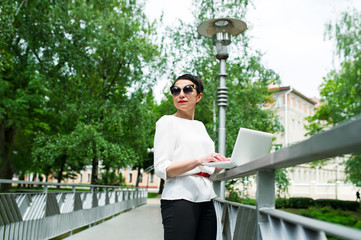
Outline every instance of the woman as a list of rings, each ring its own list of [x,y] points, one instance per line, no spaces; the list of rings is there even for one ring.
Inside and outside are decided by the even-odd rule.
[[[228,161],[223,155],[214,152],[214,144],[207,132],[203,123],[194,119],[194,115],[196,106],[203,96],[203,85],[200,79],[190,74],[186,74],[177,78],[170,89],[173,96],[173,103],[177,110],[175,114],[164,116],[157,121],[156,126],[156,132],[154,142],[154,161],[155,171],[157,175],[166,181],[161,200],[161,208],[164,230],[164,240],[175,240],[179,239],[186,240],[216,239],[216,217],[214,207],[212,200],[216,195],[213,189],[213,183],[209,179],[210,174],[219,172],[222,169],[202,166],[203,163],[218,161]]]

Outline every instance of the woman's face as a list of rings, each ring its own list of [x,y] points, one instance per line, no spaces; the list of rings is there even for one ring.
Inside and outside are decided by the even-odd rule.
[[[174,85],[174,87],[177,87],[181,89],[179,95],[175,96],[173,94],[173,102],[175,107],[179,110],[185,111],[194,109],[196,105],[201,99],[203,95],[202,93],[198,94],[197,93],[196,87],[198,87],[192,81],[185,79],[179,79]],[[184,94],[184,87],[189,88],[190,85],[194,87],[193,91],[189,93]]]

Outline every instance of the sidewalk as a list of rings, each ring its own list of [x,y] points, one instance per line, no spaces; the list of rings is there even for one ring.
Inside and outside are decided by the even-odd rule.
[[[159,240],[163,239],[163,229],[160,210],[160,198],[156,198],[154,199],[147,199],[147,204],[141,206],[119,215],[107,221],[66,238],[66,240],[120,240],[141,240],[145,239],[150,240]]]

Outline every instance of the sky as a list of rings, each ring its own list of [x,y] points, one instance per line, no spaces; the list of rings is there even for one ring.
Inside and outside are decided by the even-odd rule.
[[[324,35],[327,23],[336,21],[342,12],[352,8],[356,8],[361,11],[361,0],[253,0],[253,6],[249,7],[248,18],[242,19],[248,26],[249,35],[253,37],[250,44],[253,48],[261,50],[264,54],[262,62],[265,66],[272,69],[279,74],[282,82],[281,86],[291,86],[298,91],[308,97],[319,97],[319,87],[327,73],[334,69],[339,67],[339,62],[334,53],[335,47],[335,42],[325,39]],[[169,25],[175,24],[178,18],[191,22],[193,18],[191,12],[191,4],[192,0],[172,1],[168,0],[146,0],[146,4],[145,13],[152,19],[159,17],[163,11],[164,24]]]

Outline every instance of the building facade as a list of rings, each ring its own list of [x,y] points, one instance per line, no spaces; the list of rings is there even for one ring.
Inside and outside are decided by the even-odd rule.
[[[289,86],[284,87],[270,88],[271,91],[275,91],[273,95],[275,100],[274,103],[268,105],[268,107],[272,108],[278,117],[280,122],[284,128],[284,132],[276,134],[275,144],[284,147],[291,145],[311,137],[306,135],[307,133],[305,126],[308,125],[307,117],[314,115],[316,106],[318,106],[319,102],[316,98],[311,99]],[[342,158],[336,158],[327,162],[327,165],[320,167],[312,167],[308,164],[302,164],[289,170],[289,175],[292,181],[296,183],[307,183],[311,182],[322,183],[334,183],[337,181],[344,181],[346,177],[343,166],[341,164],[343,160]]]
[[[139,179],[138,187],[143,188],[147,188],[149,192],[158,192],[161,180],[161,179],[157,177],[154,171],[144,172],[142,168],[138,173],[138,169],[134,169],[130,167],[128,168],[124,168],[117,171],[117,175],[121,175],[123,180],[122,184],[128,187],[132,187],[136,186],[137,181],[138,177]],[[92,168],[89,164],[84,170],[82,170],[78,173],[74,173],[74,178],[68,178],[63,180],[62,183],[83,184],[91,184],[91,178]],[[37,181],[46,182],[45,176],[34,175],[32,173],[25,176],[25,181]],[[56,183],[57,179],[52,176],[49,176],[48,181],[51,182]],[[12,180],[18,180],[16,176]],[[100,169],[99,176],[102,174]]]
[[[328,161],[324,164],[315,166],[310,164],[303,164],[293,167],[287,168],[287,174],[290,180],[290,184],[289,188],[288,197],[310,197],[315,199],[320,198],[335,198],[345,200],[355,200],[356,187],[352,184],[348,183],[344,183],[346,176],[343,164],[344,158],[338,157]],[[301,141],[305,140],[311,136],[306,136],[307,132],[305,127],[308,124],[307,117],[314,115],[315,109],[320,102],[316,99],[307,97],[290,86],[269,88],[273,92],[274,102],[265,105],[266,107],[272,109],[278,117],[279,121],[283,127],[284,131],[280,133],[275,134],[276,139],[274,144],[280,147],[286,147]],[[255,197],[256,189],[255,180],[250,178],[250,188],[248,193],[250,197]]]

